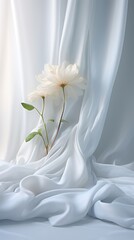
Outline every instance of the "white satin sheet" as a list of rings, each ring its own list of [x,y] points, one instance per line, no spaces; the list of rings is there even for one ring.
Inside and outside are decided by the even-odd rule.
[[[59,226],[74,223],[88,215],[93,217],[112,222],[127,228],[134,228],[134,167],[132,158],[127,165],[121,158],[122,154],[123,143],[119,141],[114,145],[107,136],[112,148],[108,149],[106,140],[104,145],[106,149],[101,146],[101,135],[105,125],[106,116],[109,109],[109,103],[120,61],[124,38],[127,14],[127,0],[106,0],[94,1],[86,0],[82,1],[78,0],[12,0],[8,1],[0,0],[0,57],[1,65],[0,74],[1,78],[0,99],[1,136],[0,141],[1,152],[0,171],[0,220],[8,219],[18,221],[41,217],[48,220],[54,226]],[[61,63],[65,60],[72,63],[77,63],[80,67],[81,72],[87,80],[87,87],[83,97],[76,102],[69,101],[65,118],[70,124],[63,127],[58,139],[47,157],[43,157],[42,142],[35,140],[28,143],[23,142],[26,135],[41,124],[36,115],[25,111],[21,107],[20,103],[27,100],[27,94],[36,86],[35,75],[41,72],[45,63],[50,63],[54,64]],[[47,117],[52,117],[54,108],[59,108],[51,103],[47,109]],[[120,146],[120,162],[113,154]],[[106,135],[104,130],[104,141]]]

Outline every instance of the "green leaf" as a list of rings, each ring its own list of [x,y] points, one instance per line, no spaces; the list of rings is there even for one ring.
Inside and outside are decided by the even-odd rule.
[[[42,129],[40,129],[42,128],[38,129],[38,134],[41,135],[42,133]]]
[[[23,107],[29,111],[33,110],[34,108],[34,106],[26,103],[21,103]]]
[[[26,137],[25,141],[27,142],[34,138],[34,137],[40,133],[37,132],[33,132],[31,133]]]
[[[54,119],[49,119],[48,121],[52,122],[56,121]]]
[[[65,123],[63,122],[68,123],[68,121],[63,119],[60,121],[62,122]]]

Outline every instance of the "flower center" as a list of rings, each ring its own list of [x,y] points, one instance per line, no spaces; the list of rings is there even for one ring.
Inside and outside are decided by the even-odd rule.
[[[62,83],[61,82],[60,87],[64,88],[67,84],[68,83]]]

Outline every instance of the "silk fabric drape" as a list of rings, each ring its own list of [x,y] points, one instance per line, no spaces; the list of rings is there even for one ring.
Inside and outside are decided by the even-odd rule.
[[[99,1],[79,0],[42,1],[32,0],[16,1],[12,0],[6,1],[1,1],[1,11],[0,15],[1,21],[0,35],[1,43],[0,49],[1,55],[1,121],[1,136],[0,143],[2,147],[1,153],[0,170],[0,219],[23,220],[35,217],[43,217],[50,220],[52,225],[63,225],[78,221],[88,214],[95,217],[113,222],[125,227],[134,228],[134,200],[132,192],[133,188],[133,177],[132,164],[125,166],[118,166],[111,161],[111,165],[99,162],[93,157],[99,143],[105,120],[114,83],[120,60],[124,38],[127,10],[127,0]],[[83,98],[75,102],[69,101],[65,117],[71,125],[63,128],[55,145],[47,156],[43,158],[42,143],[35,140],[29,143],[22,142],[28,132],[39,127],[41,123],[34,114],[30,114],[21,109],[20,102],[26,99],[27,94],[35,85],[34,75],[42,70],[44,63],[59,64],[66,60],[70,62],[79,64],[81,72],[87,80],[87,87]],[[54,109],[59,107],[51,104],[46,109],[48,116],[52,116]],[[74,117],[74,108],[76,112]]]

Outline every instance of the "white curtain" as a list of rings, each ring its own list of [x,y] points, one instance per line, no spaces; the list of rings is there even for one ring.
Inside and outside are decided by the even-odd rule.
[[[134,228],[134,198],[133,189],[134,177],[132,161],[127,164],[121,158],[124,146],[121,134],[116,145],[111,143],[110,149],[105,143],[105,152],[100,140],[102,132],[105,127],[105,121],[114,84],[121,56],[125,31],[127,12],[127,0],[82,0],[8,0],[0,0],[0,7],[0,82],[1,86],[0,91],[0,130],[1,134],[0,141],[1,150],[0,155],[0,219],[23,220],[38,217],[42,217],[49,220],[52,225],[58,226],[73,223],[88,215],[116,223],[124,227]],[[22,109],[20,103],[27,100],[27,94],[36,86],[35,75],[41,72],[45,63],[59,64],[65,61],[72,63],[77,63],[80,67],[81,74],[87,79],[87,87],[83,97],[77,101],[69,101],[65,117],[70,124],[62,128],[58,139],[47,157],[43,157],[42,143],[34,140],[29,143],[23,142],[25,137],[32,129],[36,129],[40,124],[36,115],[27,112]],[[56,106],[52,104],[47,107],[47,116],[51,117]],[[120,151],[120,162],[115,155]],[[104,134],[109,138],[109,134]]]

